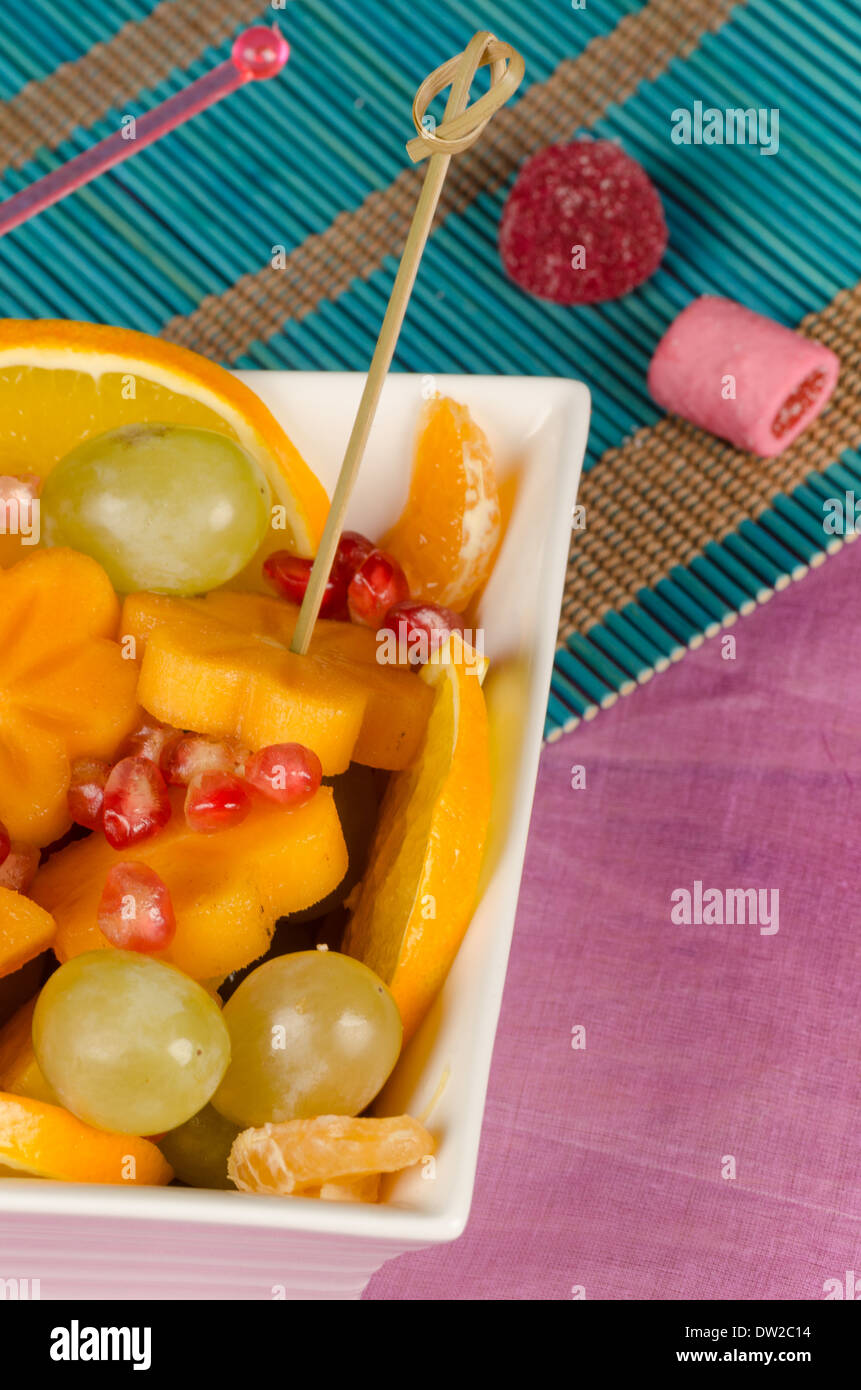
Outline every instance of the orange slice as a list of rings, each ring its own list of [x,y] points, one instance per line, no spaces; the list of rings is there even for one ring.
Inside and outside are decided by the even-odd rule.
[[[0,977],[10,974],[51,946],[56,934],[56,927],[53,916],[29,898],[13,890],[0,887]]]
[[[6,1092],[56,1105],[59,1104],[58,1098],[41,1071],[36,1060],[32,1043],[32,1020],[36,1002],[36,996],[22,1006],[0,1029],[0,1091]]]
[[[405,1040],[412,1035],[442,985],[472,916],[491,807],[487,711],[480,683],[481,663],[456,633],[436,659],[422,668],[418,678],[429,683],[436,694],[423,747],[411,768],[393,775],[386,789],[366,871],[342,948],[372,968],[389,986],[402,1014]]]
[[[380,544],[399,560],[408,578],[411,593],[461,612],[488,578],[501,535],[501,512],[492,456],[487,438],[466,407],[439,395],[426,403],[420,421],[409,497],[401,517]]]
[[[108,326],[57,320],[30,321],[0,319],[0,455],[4,474],[34,473],[43,479],[67,452],[86,438],[120,426],[151,421],[213,429],[235,439],[249,451],[268,478],[278,512],[278,525],[242,579],[239,587],[260,583],[260,561],[270,550],[286,548],[306,557],[315,552],[329,506],[325,491],[265,405],[229,372],[195,353],[140,332]],[[10,563],[21,554],[19,537],[0,536],[0,564]]]
[[[72,1182],[141,1185],[165,1185],[171,1181],[173,1172],[155,1145],[140,1137],[100,1131],[82,1122],[61,1107],[23,1096],[0,1092],[0,1176],[6,1176],[4,1168],[18,1174]]]
[[[424,1126],[408,1115],[382,1118],[358,1118],[328,1115],[264,1125],[241,1132],[234,1141],[228,1162],[228,1175],[240,1191],[270,1195],[308,1195],[333,1200],[376,1200],[371,1185],[362,1181],[382,1172],[393,1172],[411,1166],[434,1152],[434,1140]]]

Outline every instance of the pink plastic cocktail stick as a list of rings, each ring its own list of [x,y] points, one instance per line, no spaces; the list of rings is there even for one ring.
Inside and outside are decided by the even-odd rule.
[[[145,114],[135,118],[134,139],[119,130],[0,204],[0,237],[4,234],[170,131],[249,81],[271,78],[281,71],[289,57],[289,45],[276,27],[254,26],[238,36],[233,45],[230,59]]]

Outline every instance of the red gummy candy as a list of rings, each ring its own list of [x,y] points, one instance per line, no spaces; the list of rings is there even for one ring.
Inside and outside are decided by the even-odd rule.
[[[506,272],[521,288],[543,299],[562,304],[586,304],[616,298],[629,292],[656,272],[666,250],[668,235],[661,202],[654,186],[641,166],[612,141],[583,139],[566,145],[551,146],[525,161],[503,209],[499,232],[499,249]]]

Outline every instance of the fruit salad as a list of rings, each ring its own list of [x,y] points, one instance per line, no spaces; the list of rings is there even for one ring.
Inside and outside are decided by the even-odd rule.
[[[322,486],[261,402],[231,375],[194,354],[137,333],[86,324],[0,322],[0,484],[0,1175],[89,1183],[180,1184],[272,1196],[377,1202],[381,1179],[431,1155],[435,1140],[420,1118],[374,1113],[374,1103],[443,984],[473,911],[491,806],[483,646],[467,621],[494,562],[502,525],[493,462],[486,438],[464,404],[436,396],[419,407],[411,489],[403,513],[382,537],[343,532],[306,655],[290,648],[328,506]]]

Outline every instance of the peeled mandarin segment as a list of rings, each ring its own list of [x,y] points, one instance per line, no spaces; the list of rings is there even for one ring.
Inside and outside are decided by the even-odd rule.
[[[90,558],[62,548],[35,552],[0,574],[0,815],[12,838],[43,846],[62,835],[71,823],[66,801],[70,760],[79,756],[110,757],[138,719],[135,663],[125,659],[116,638],[120,612],[118,601],[103,569]]]
[[[259,958],[268,948],[277,918],[317,903],[337,886],[347,870],[347,854],[330,787],[324,787],[306,804],[294,810],[260,805],[240,824],[210,836],[189,830],[183,814],[184,788],[172,791],[172,819],[156,838],[116,851],[97,833],[54,854],[38,874],[32,890],[35,899],[55,915],[58,930],[53,949],[62,963],[90,949],[113,949],[97,926],[98,905],[109,868],[123,861],[139,861],[148,865],[165,882],[172,900],[178,930],[169,947],[156,955],[198,980],[220,979]]]
[[[413,1034],[444,981],[471,918],[479,877],[491,806],[487,712],[473,654],[454,636],[436,664],[423,666],[418,678],[433,688],[435,698],[423,749],[412,767],[391,777],[384,797],[367,868],[341,949],[363,961],[389,985],[403,1017],[405,1042]],[[443,659],[449,650],[458,655],[454,662]]]
[[[303,1195],[309,1196],[316,1195],[322,1200],[337,1201],[351,1201],[369,1203],[375,1203],[379,1200],[380,1174],[371,1174],[364,1177],[353,1179],[348,1179],[324,1183],[315,1194],[312,1189],[306,1190]]]
[[[11,889],[0,888],[0,977],[10,974],[52,945],[56,931],[56,925],[52,916],[29,898]]]
[[[420,421],[409,497],[401,517],[381,542],[381,547],[396,557],[406,573],[413,596],[429,600],[461,612],[489,576],[501,533],[501,514],[492,456],[487,438],[471,416],[467,407],[448,398],[436,397],[426,403]]]
[[[317,620],[308,652],[314,663],[300,668],[292,661],[283,678],[294,680],[296,672],[304,676],[303,692],[319,681],[320,690],[331,690],[332,684],[344,697],[358,686],[366,703],[361,724],[351,756],[353,761],[388,770],[399,770],[409,765],[420,747],[432,703],[429,691],[408,671],[377,663],[377,639],[371,630],[335,620]],[[125,602],[120,632],[134,637],[138,655],[145,655],[148,639],[163,628],[188,634],[212,619],[280,648],[289,648],[300,608],[281,599],[219,590],[200,600],[176,600],[148,594],[131,595]],[[153,699],[148,680],[142,682],[141,702]],[[264,742],[288,742],[288,736],[281,734]],[[322,757],[321,750],[313,742],[308,744]],[[231,717],[236,721],[242,716],[234,709]],[[291,741],[309,742],[295,734]],[[267,715],[271,726],[274,707]],[[293,719],[299,715],[294,703]]]
[[[228,371],[191,351],[146,334],[110,326],[55,320],[5,320],[0,321],[0,423],[0,447],[6,472],[18,475],[31,472],[45,478],[55,464],[83,439],[121,426],[152,422],[208,428],[235,438],[253,457],[270,482],[280,530],[273,527],[256,559],[235,581],[239,587],[263,586],[260,564],[268,551],[288,547],[305,556],[315,553],[329,507],[325,491],[266,406]]]
[[[6,1023],[0,1031],[0,1091],[11,1093],[52,1104],[58,1104],[58,1098],[39,1068],[32,1045],[32,1022],[36,1001],[35,997],[20,1008]]]
[[[79,1120],[63,1108],[31,1098],[0,1092],[0,1165],[33,1176],[72,1182],[141,1185],[167,1185],[174,1173],[155,1145],[143,1138],[98,1130]]]
[[[350,1182],[409,1167],[434,1152],[435,1143],[429,1132],[413,1117],[359,1118],[323,1115],[308,1119],[287,1121],[241,1131],[234,1142],[228,1163],[228,1175],[241,1191],[273,1195],[304,1195],[310,1189],[322,1189],[323,1185]],[[314,1190],[309,1195],[323,1195]]]
[[[321,665],[312,656],[296,656],[280,643],[242,633],[238,629],[210,618],[196,628],[160,626],[149,635],[141,666],[137,698],[147,711],[170,725],[218,737],[232,736],[253,750],[282,742],[298,742],[316,751],[326,776],[343,772],[350,763],[364,715],[366,698],[358,685],[339,678],[339,673]]]

